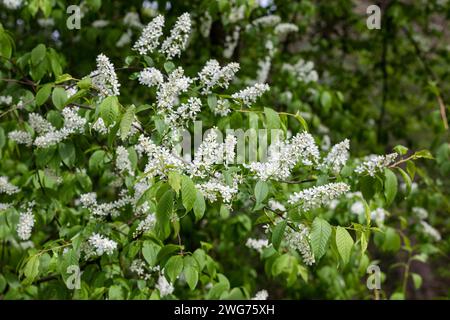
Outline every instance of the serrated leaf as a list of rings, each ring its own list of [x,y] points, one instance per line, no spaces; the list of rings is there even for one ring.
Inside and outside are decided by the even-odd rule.
[[[67,100],[68,100],[67,93],[64,88],[59,87],[55,87],[53,90],[52,97],[52,101],[56,108],[60,110],[64,107]]]
[[[267,182],[260,180],[256,183],[254,191],[256,202],[257,205],[261,204],[264,201],[267,196],[269,192],[269,187],[267,183]]]
[[[176,193],[178,194],[181,188],[181,174],[175,171],[171,171],[168,175],[168,182],[169,184]]]
[[[389,169],[386,168],[384,172],[385,173],[384,188],[384,193],[386,200],[386,204],[389,205],[393,202],[397,193],[398,183],[396,175]]]
[[[169,278],[172,283],[177,279],[178,275],[182,272],[183,268],[183,260],[182,256],[178,255],[177,255],[170,257],[166,264],[164,269],[166,274]]]
[[[274,227],[272,233],[272,244],[275,249],[278,250],[279,247],[283,238],[284,233],[287,223],[285,220],[283,220]]]
[[[196,200],[197,192],[197,191],[193,182],[190,178],[186,176],[182,176],[181,181],[181,191],[182,201],[183,205],[186,210],[186,212],[189,212],[193,207]]]
[[[49,97],[50,96],[53,85],[51,84],[46,84],[40,88],[36,95],[35,101],[36,99],[36,105],[39,106],[43,105],[47,100]]]
[[[326,252],[328,244],[332,231],[330,224],[322,218],[316,217],[312,223],[311,234],[311,245],[314,256],[317,262]]]
[[[161,247],[150,241],[145,241],[143,245],[142,252],[144,258],[148,264],[152,267],[156,265],[158,255],[159,251],[160,253]]]
[[[266,119],[266,128],[269,129],[280,129],[281,127],[281,121],[278,113],[272,109],[270,108],[265,107],[264,110],[265,115]]]
[[[194,203],[193,210],[196,220],[197,221],[201,219],[202,218],[204,214],[206,209],[206,205],[205,200],[203,194],[199,191],[197,189],[196,195],[196,199]]]
[[[336,229],[335,242],[337,250],[344,264],[346,264],[349,262],[350,256],[351,251],[354,244],[354,240],[345,228],[338,226]]]
[[[170,233],[170,217],[172,213],[173,207],[173,191],[168,189],[157,202],[156,217],[157,215],[157,226],[160,231],[163,238],[167,238]]]
[[[40,263],[39,256],[37,255],[33,255],[27,262],[24,269],[24,274],[26,278],[24,282],[27,284],[31,284],[39,274],[39,267]]]
[[[31,52],[31,61],[33,65],[37,65],[41,62],[42,62],[45,57],[46,53],[46,48],[44,44],[38,44]]]
[[[191,290],[194,290],[198,282],[199,273],[197,269],[191,266],[185,266],[183,271],[185,276],[186,281],[188,284]]]
[[[76,156],[75,148],[72,142],[66,142],[64,143],[60,143],[58,146],[58,151],[62,161],[69,167],[71,167],[75,164]]]
[[[131,129],[132,123],[134,119],[135,113],[135,107],[136,106],[132,105],[126,109],[126,111],[122,117],[120,124],[120,129],[121,139],[124,140],[128,135]]]

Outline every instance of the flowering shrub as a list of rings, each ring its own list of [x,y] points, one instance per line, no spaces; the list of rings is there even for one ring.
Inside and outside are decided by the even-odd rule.
[[[403,199],[417,191],[413,181],[417,172],[426,180],[419,158],[432,159],[431,152],[397,145],[385,154],[362,154],[361,142],[320,122],[321,111],[339,118],[344,96],[321,82],[314,63],[294,54],[286,60],[278,56],[292,33],[300,32],[297,24],[284,22],[279,15],[266,14],[250,20],[249,14],[260,9],[241,1],[218,2],[205,13],[200,6],[192,5],[191,12],[165,13],[150,3],[139,9],[143,18],[130,9],[122,18],[123,34],[98,17],[77,36],[90,38],[89,32],[110,28],[110,33],[98,39],[119,48],[117,53],[109,46],[86,59],[81,50],[75,54],[57,42],[80,42],[68,30],[50,34],[56,45],[50,45],[37,35],[25,44],[13,27],[22,16],[31,27],[35,21],[44,29],[47,22],[64,29],[66,18],[59,7],[64,1],[2,1],[7,13],[1,13],[0,38],[1,77],[0,92],[0,225],[1,253],[0,294],[7,299],[37,298],[84,299],[251,299],[321,297],[332,298],[368,298],[372,294],[366,284],[367,268],[377,264],[375,247],[385,252],[397,252],[401,245],[409,255],[402,288],[375,288],[374,297],[404,297],[410,277],[419,288],[420,275],[409,272],[411,260],[425,261],[425,254],[414,248],[402,229],[409,229],[407,218],[400,217],[401,228],[397,228],[389,212],[401,207]],[[441,235],[429,222],[427,209],[414,205],[414,227],[427,244],[441,239]],[[202,48],[213,34],[218,22],[229,31],[219,49]],[[98,15],[102,1],[82,1],[82,15]],[[254,48],[245,48],[242,43],[256,41]],[[332,146],[330,136],[340,136]],[[322,109],[316,115],[317,103]]]

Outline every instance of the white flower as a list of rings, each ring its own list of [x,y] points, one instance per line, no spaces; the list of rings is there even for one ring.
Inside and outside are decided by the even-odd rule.
[[[371,155],[366,157],[366,161],[359,165],[355,170],[356,173],[361,174],[365,173],[373,177],[377,172],[381,172],[385,167],[387,167],[394,162],[398,155],[397,153],[392,153],[387,155]]]
[[[269,243],[267,239],[258,239],[248,238],[246,244],[246,246],[259,252],[260,253],[262,253],[263,249],[267,247],[268,247]]]
[[[141,135],[139,138],[139,142],[136,146],[136,150],[139,155],[143,155],[144,154],[148,157],[148,161],[144,170],[144,172],[150,177],[157,176],[161,176],[165,177],[170,171],[179,171],[183,170],[185,166],[182,160],[175,156],[176,155],[165,147],[155,145],[147,136]]]
[[[0,211],[6,210],[7,209],[11,207],[11,204],[7,203],[1,203],[0,201]]]
[[[44,134],[55,129],[51,124],[50,122],[45,119],[40,115],[36,113],[30,113],[29,116],[29,123],[32,128],[39,134]]]
[[[257,83],[265,83],[267,80],[271,67],[271,58],[268,56],[266,56],[264,60],[259,60],[258,63],[258,68],[256,80]]]
[[[117,244],[115,241],[111,240],[106,237],[96,233],[94,233],[89,237],[88,242],[94,249],[96,254],[100,256],[106,253],[107,255],[111,255],[116,248],[117,250]]]
[[[200,31],[201,35],[205,38],[209,37],[212,24],[212,18],[208,11],[206,11],[204,15],[200,18]]]
[[[268,15],[266,16],[260,17],[252,21],[252,25],[254,26],[265,27],[271,27],[276,25],[281,22],[281,17],[277,15]]]
[[[3,3],[5,7],[11,10],[16,10],[21,7],[23,1],[21,0],[3,0]]]
[[[153,213],[151,213],[147,215],[147,216],[144,220],[140,222],[133,236],[135,237],[142,233],[146,232],[152,229],[153,229],[156,224],[156,215]]]
[[[267,290],[260,290],[262,291],[258,291],[252,299],[253,300],[267,300],[268,296],[268,294]]]
[[[122,48],[123,47],[131,42],[132,32],[129,28],[126,32],[124,32],[116,43],[116,47]]]
[[[436,241],[440,241],[441,239],[441,235],[438,230],[437,230],[425,221],[420,221],[424,233],[432,238]]]
[[[232,98],[238,100],[242,100],[243,104],[249,107],[252,104],[261,96],[267,91],[271,88],[266,84],[265,84],[258,83],[250,87],[248,87],[232,95]]]
[[[20,239],[24,240],[28,240],[31,236],[31,234],[35,221],[34,216],[31,209],[31,206],[29,206],[26,212],[22,212],[20,213],[19,222],[16,230],[18,235]]]
[[[37,19],[37,21],[38,25],[44,28],[47,27],[53,27],[55,23],[53,18],[46,18],[48,19],[42,18]]]
[[[217,99],[217,104],[213,111],[215,115],[225,116],[231,112],[230,105],[227,99],[219,99],[218,101]]]
[[[229,205],[234,197],[238,192],[238,178],[233,179],[233,185],[231,186],[227,185],[223,180],[222,176],[218,174],[217,176],[210,179],[210,180],[204,183],[196,185],[197,189],[201,192],[208,201],[212,202],[216,202],[221,197],[224,203]]]
[[[67,107],[62,110],[62,114],[64,118],[64,126],[59,130],[53,130],[48,132],[43,135],[36,138],[34,144],[38,147],[46,148],[62,141],[69,137],[71,134],[80,133],[84,131],[84,126],[86,123],[86,119],[82,118],[77,113],[79,108],[75,107]]]
[[[350,209],[351,212],[356,215],[360,215],[364,213],[365,211],[365,207],[362,201],[357,201],[353,203]]]
[[[142,28],[142,24],[140,21],[139,14],[136,12],[127,12],[124,17],[123,20],[123,24],[129,27],[131,27]]]
[[[140,84],[150,87],[155,86],[160,84],[164,82],[163,76],[161,72],[155,68],[151,67],[152,68],[146,68],[142,71],[139,73],[138,80]]]
[[[290,228],[286,228],[286,236],[285,241],[288,248],[292,250],[298,250],[302,256],[303,262],[307,265],[313,265],[315,262],[315,258],[312,252],[310,244],[310,233],[309,228],[302,224],[299,224],[299,231],[295,231]]]
[[[17,186],[13,185],[8,181],[8,177],[4,176],[0,176],[0,193],[4,193],[8,195],[12,195],[19,192],[20,190]]]
[[[296,64],[292,65],[293,64],[284,63],[282,67],[282,70],[287,72],[293,75],[298,81],[306,83],[315,82],[319,81],[318,80],[318,74],[314,69],[314,63],[310,61],[307,62],[302,59],[300,59]]]
[[[244,164],[244,166],[248,168],[257,175],[258,178],[262,180],[272,179],[281,180],[288,178],[296,164],[300,161],[305,165],[312,165],[317,163],[320,157],[319,150],[312,136],[309,133],[304,132],[299,133],[290,140],[282,141],[277,141],[269,147],[269,155],[266,162],[253,162],[248,165]]]
[[[99,132],[101,134],[106,134],[108,133],[108,129],[105,124],[102,118],[100,116],[92,126],[92,129],[95,131]]]
[[[100,96],[104,98],[110,96],[117,96],[121,94],[119,90],[120,86],[117,76],[115,72],[114,66],[104,54],[101,54],[96,57],[97,69],[88,76],[92,79],[92,84],[99,90]]]
[[[202,104],[200,99],[195,97],[190,97],[187,102],[180,105],[176,110],[172,110],[168,112],[168,113],[165,117],[165,122],[174,129],[174,127],[178,128],[179,127],[186,127],[190,121],[194,121],[196,119],[196,115],[201,111]]]
[[[421,207],[414,207],[413,206],[412,211],[418,218],[422,220],[427,218],[428,216],[428,214],[427,210]]]
[[[124,190],[121,191],[119,199],[115,201],[107,203],[97,203],[96,196],[93,192],[81,195],[79,201],[82,207],[88,209],[94,217],[105,217],[110,215],[113,216],[117,216],[119,213],[119,209],[123,207],[132,202],[132,198],[125,194]]]
[[[169,295],[173,293],[174,289],[173,285],[168,282],[164,275],[161,274],[158,279],[157,283],[155,286],[155,288],[159,290],[160,296],[161,298],[165,296]]]
[[[217,128],[212,128],[214,129],[210,130],[201,144],[195,152],[194,160],[192,161],[191,168],[191,174],[194,176],[204,177],[212,172],[212,166],[223,162],[223,145],[218,141],[218,137]]]
[[[284,205],[277,201],[273,199],[270,199],[268,202],[268,204],[271,210],[278,211],[282,211],[282,212],[286,211],[286,209]]]
[[[158,47],[159,43],[159,38],[163,35],[162,29],[164,25],[164,17],[161,15],[156,16],[144,29],[140,37],[133,47],[133,50],[137,50],[141,55],[146,55],[147,53],[151,53]]]
[[[237,138],[233,135],[227,135],[224,142],[223,147],[224,154],[223,158],[225,166],[226,165],[233,164],[234,162],[236,153],[235,152],[235,148],[237,144]]]
[[[328,154],[324,160],[323,166],[331,168],[334,173],[339,173],[342,168],[346,163],[349,157],[349,153],[348,151],[350,146],[349,144],[349,140],[345,138],[345,140],[333,146],[331,150]]]
[[[127,150],[122,146],[118,146],[117,148],[116,155],[117,153],[116,162],[116,166],[119,172],[122,173],[126,172],[132,176],[134,176],[134,173],[131,166],[131,162],[129,158],[129,154]]]
[[[223,52],[223,57],[227,58],[228,59],[232,57],[235,49],[238,44],[239,39],[240,35],[240,28],[239,26],[235,26],[234,30],[232,35],[227,35],[225,39],[225,44]]]
[[[388,215],[387,211],[382,208],[377,208],[370,213],[371,217],[371,219],[375,220],[377,224],[381,225],[383,224],[386,217],[386,215]]]
[[[281,36],[285,36],[286,34],[294,32],[298,32],[298,27],[295,25],[291,23],[281,23],[277,25],[274,30],[275,34],[281,37]]]
[[[203,86],[202,90],[202,94],[206,94],[210,93],[213,88],[217,86],[225,89],[228,88],[230,81],[235,77],[235,73],[239,70],[239,64],[234,62],[227,65],[221,68],[218,61],[214,59],[210,59],[199,73],[198,77],[200,81]]]
[[[294,204],[299,204],[299,207],[304,211],[308,211],[322,206],[323,205],[327,204],[332,200],[337,198],[351,189],[347,184],[340,182],[336,183],[331,183],[302,190],[302,191],[292,194],[289,199],[287,203]]]
[[[7,96],[0,96],[0,105],[11,105],[13,100],[11,95],[10,97],[9,95]]]
[[[157,104],[159,109],[158,112],[163,113],[173,108],[177,101],[178,97],[181,93],[186,92],[193,80],[191,78],[184,76],[184,72],[183,68],[179,67],[169,74],[167,81],[159,85],[157,92]]]
[[[8,133],[8,138],[14,141],[18,144],[23,144],[27,146],[31,146],[33,141],[31,134],[29,132],[20,130],[15,130]]]
[[[166,54],[167,59],[171,59],[176,56],[180,56],[181,51],[185,49],[191,30],[191,21],[189,13],[183,13],[177,20],[168,38],[166,38],[161,47],[161,51]]]

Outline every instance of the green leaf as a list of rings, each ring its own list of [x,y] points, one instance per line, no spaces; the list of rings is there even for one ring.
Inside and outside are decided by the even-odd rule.
[[[321,93],[320,100],[322,106],[325,110],[329,110],[331,108],[332,102],[332,97],[330,93],[326,91],[324,91]]]
[[[53,90],[52,97],[52,101],[56,108],[60,110],[64,107],[67,100],[68,100],[67,93],[63,88],[59,87],[55,87]]]
[[[429,159],[434,159],[434,158],[430,152],[431,151],[425,150],[421,150],[417,152],[412,156],[416,159],[422,158]]]
[[[278,250],[279,247],[283,238],[284,233],[287,223],[285,220],[283,220],[274,227],[272,233],[272,244],[275,249]]]
[[[207,103],[209,107],[212,111],[216,109],[217,103],[217,97],[218,96],[210,94],[212,95],[208,95],[207,102]]]
[[[305,119],[301,116],[300,112],[297,111],[296,115],[295,113],[295,118],[299,121],[305,131],[308,131],[308,125]]]
[[[91,82],[92,84],[91,78],[87,77],[85,78],[84,78],[79,81],[78,80],[77,86],[81,89],[89,89],[91,86]]]
[[[131,129],[132,123],[134,119],[135,113],[135,107],[136,106],[132,105],[131,106],[127,108],[125,113],[122,118],[120,124],[120,129],[121,139],[124,140],[128,135]]]
[[[108,296],[109,300],[121,300],[125,299],[125,296],[123,291],[123,287],[119,285],[111,285],[108,291]]]
[[[406,185],[407,195],[410,194],[412,185],[412,181],[408,174],[402,169],[401,168],[397,168],[402,176],[404,181]]]
[[[150,241],[145,241],[143,245],[142,252],[144,258],[151,267],[155,266],[157,262],[158,253],[160,252],[161,248],[161,247]]]
[[[400,237],[394,229],[390,227],[387,227],[384,236],[384,240],[382,248],[385,251],[393,252],[397,252],[400,249],[401,245],[401,239]]]
[[[51,84],[46,84],[40,88],[36,95],[35,101],[36,99],[36,105],[39,106],[43,105],[46,102],[50,95],[53,85]]]
[[[182,272],[183,268],[183,260],[182,256],[178,255],[177,255],[170,257],[165,266],[165,274],[168,276],[172,283],[177,279],[178,275]]]
[[[272,109],[270,108],[265,107],[264,110],[265,115],[266,119],[266,128],[269,129],[280,129],[281,127],[281,121],[278,113]]]
[[[89,160],[89,169],[94,172],[95,172],[102,168],[106,158],[106,152],[103,150],[96,150],[91,156]]]
[[[396,175],[389,169],[385,167],[384,193],[386,200],[386,205],[390,205],[395,198],[395,197],[397,193],[398,183]]]
[[[157,226],[160,231],[163,238],[167,238],[170,233],[170,218],[172,213],[173,207],[173,191],[168,189],[162,196],[157,203],[156,213],[157,219]]]
[[[181,179],[181,193],[183,206],[185,207],[187,213],[188,212],[193,208],[197,195],[197,191],[193,182],[190,178],[186,176],[182,176]]]
[[[422,285],[422,278],[420,274],[415,273],[411,273],[412,278],[413,280],[414,286],[416,290],[420,289],[420,288]]]
[[[196,194],[196,198],[194,203],[193,210],[196,220],[197,221],[201,219],[202,218],[204,214],[206,209],[206,205],[203,194],[199,191],[197,190]]]
[[[269,192],[269,187],[267,183],[264,181],[260,180],[256,183],[254,191],[256,202],[257,205],[261,204],[265,199],[267,196]]]
[[[56,84],[62,83],[68,81],[72,80],[73,79],[71,75],[66,73],[61,75],[60,75],[56,78],[55,83]]]
[[[0,129],[0,152],[1,150],[5,144],[6,142],[6,138],[4,130],[1,126]]]
[[[178,194],[181,188],[181,174],[175,171],[171,171],[168,175],[168,182],[169,184],[176,193]]]
[[[394,151],[398,153],[400,155],[404,155],[408,152],[408,148],[404,146],[400,145],[398,145],[394,147]]]
[[[31,61],[33,65],[37,65],[41,62],[42,62],[45,57],[46,53],[46,48],[44,44],[38,44],[31,52]]]
[[[68,167],[72,167],[75,165],[76,155],[75,148],[72,142],[67,142],[63,143],[58,144],[58,151],[60,156],[62,160]]]
[[[117,97],[115,96],[109,96],[111,97],[106,97],[99,105],[97,110],[100,116],[103,120],[104,121],[106,126],[112,125],[112,124],[116,122],[120,112],[120,105]]]
[[[350,257],[350,255],[354,242],[353,238],[351,236],[345,228],[338,226],[336,229],[335,241],[337,250],[344,264],[348,264]]]
[[[164,68],[167,73],[170,73],[171,72],[176,68],[173,62],[169,61],[164,63]]]
[[[24,281],[25,284],[31,284],[39,274],[39,267],[40,263],[39,256],[37,255],[33,255],[27,262],[24,269],[24,274],[26,278]]]
[[[329,240],[332,232],[332,229],[329,223],[323,219],[316,217],[312,223],[311,234],[311,245],[314,256],[317,262],[325,253],[327,249]]]
[[[187,267],[184,271],[186,280],[191,290],[194,290],[197,284],[198,280],[198,272],[195,268],[191,267]]]
[[[4,30],[0,25],[0,56],[4,57],[8,59],[11,58],[13,45],[13,41],[12,40],[6,32],[4,32]]]

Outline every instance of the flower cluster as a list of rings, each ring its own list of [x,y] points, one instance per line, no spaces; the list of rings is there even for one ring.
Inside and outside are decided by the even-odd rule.
[[[46,148],[56,144],[64,140],[73,134],[82,132],[86,123],[86,119],[82,118],[77,113],[79,108],[75,107],[67,107],[62,110],[62,114],[64,119],[64,125],[62,129],[57,130],[53,127],[47,132],[43,135],[39,136],[35,139],[34,144],[39,148]]]
[[[11,10],[15,10],[19,9],[22,5],[23,0],[3,0],[3,3],[5,7]]]
[[[6,96],[0,96],[0,105],[7,105],[7,106],[12,104],[13,98],[12,100],[12,96],[8,96],[10,95]]]
[[[199,73],[198,77],[203,87],[201,93],[206,94],[210,93],[213,88],[217,86],[225,89],[228,88],[230,81],[234,79],[235,74],[239,69],[239,63],[231,63],[221,68],[218,61],[214,59],[210,59]]]
[[[161,298],[171,294],[173,293],[174,289],[173,285],[167,281],[166,277],[162,274],[160,274],[160,275],[155,286],[155,288],[159,290],[160,296]]]
[[[245,106],[249,107],[261,96],[267,91],[269,90],[269,85],[265,84],[258,83],[254,85],[246,88],[238,92],[233,94],[232,97],[233,99],[242,101],[242,102]]]
[[[141,85],[144,85],[149,87],[156,86],[162,83],[163,83],[164,79],[162,73],[157,69],[152,67],[150,68],[146,68],[139,73],[138,80]]]
[[[340,182],[336,183],[331,183],[302,190],[302,191],[292,194],[289,199],[288,203],[297,205],[298,204],[301,210],[308,211],[322,206],[328,204],[332,200],[337,198],[351,189],[347,184]]]
[[[189,13],[183,13],[177,20],[174,27],[171,31],[170,36],[163,42],[161,47],[161,51],[166,54],[167,59],[170,59],[176,56],[180,56],[182,50],[184,50],[187,44],[191,29],[191,21]]]
[[[129,158],[129,154],[127,150],[122,146],[118,146],[116,152],[117,156],[116,157],[116,166],[117,168],[120,173],[127,173],[132,176],[134,176],[134,173],[132,169],[131,162]]]
[[[307,265],[313,265],[315,262],[315,258],[310,245],[310,232],[309,228],[302,224],[298,224],[299,231],[295,231],[290,228],[287,229],[286,232],[285,242],[287,247],[291,250],[295,250],[299,251],[302,257],[303,262]]]
[[[258,239],[248,238],[246,244],[246,246],[259,252],[260,253],[262,253],[262,250],[267,247],[268,247],[269,244],[267,239]]]
[[[293,75],[298,81],[306,83],[315,82],[319,81],[318,80],[318,74],[314,69],[314,63],[310,61],[307,62],[302,59],[300,59],[296,64],[292,65],[293,64],[284,63],[282,67],[282,70],[287,72]]]
[[[31,236],[31,234],[35,221],[34,214],[33,216],[32,209],[32,203],[31,205],[29,204],[27,209],[25,212],[21,212],[19,218],[19,222],[16,229],[18,235],[20,239],[24,240],[28,240]]]
[[[165,21],[163,15],[158,15],[144,28],[140,37],[133,47],[133,50],[139,51],[139,54],[144,55],[148,53],[152,53],[159,45],[159,39],[163,34],[162,29]]]
[[[324,160],[323,167],[329,167],[335,174],[339,173],[342,168],[346,163],[349,157],[349,153],[348,151],[350,146],[349,144],[349,140],[345,138],[345,140],[333,146],[330,152],[329,152]]]
[[[89,238],[87,243],[91,246],[94,251],[96,255],[100,256],[106,253],[108,255],[112,255],[115,249],[117,249],[117,244],[115,241],[111,240],[106,237],[96,233],[93,233]]]
[[[277,141],[270,146],[268,159],[264,162],[253,162],[245,166],[255,173],[258,178],[262,180],[272,179],[283,180],[290,176],[292,170],[300,160],[305,165],[312,165],[318,163],[320,155],[319,150],[312,136],[308,133],[302,132],[293,137],[290,141]]]
[[[9,183],[8,179],[9,181],[8,177],[4,176],[0,176],[0,193],[4,193],[8,195],[12,195],[19,192],[20,190],[18,187],[10,183]]]
[[[149,213],[146,218],[140,222],[136,229],[135,234],[134,232],[133,237],[137,237],[138,235],[146,232],[152,229],[153,229],[156,224],[156,215],[153,213]]]
[[[32,136],[29,132],[20,130],[15,130],[8,133],[8,138],[13,141],[14,141],[18,144],[23,144],[27,146],[31,146],[33,142],[33,140]]]
[[[201,192],[208,201],[212,202],[216,202],[221,197],[224,203],[230,205],[233,198],[238,192],[238,186],[239,180],[236,176],[233,180],[231,186],[224,181],[224,177],[220,174],[216,173],[215,177],[211,178],[209,181],[196,185],[197,189]]]
[[[184,162],[173,153],[166,148],[162,146],[158,146],[149,138],[143,135],[139,136],[139,142],[136,146],[136,152],[141,156],[145,154],[148,159],[144,172],[148,177],[157,176],[161,176],[165,177],[169,171],[181,171],[185,166]]]
[[[100,92],[100,96],[104,98],[110,96],[117,96],[121,94],[119,90],[120,86],[117,76],[115,72],[114,66],[104,54],[101,54],[97,56],[96,62],[97,64],[97,68],[95,71],[91,72],[89,76],[92,80],[93,86],[97,88]]]
[[[97,195],[93,192],[80,195],[79,201],[82,207],[89,210],[94,217],[105,217],[110,215],[115,216],[119,214],[119,209],[122,208],[128,204],[131,203],[132,199],[130,196],[126,195],[124,191],[122,191],[118,200],[112,202],[106,203],[97,203]]]
[[[268,296],[269,296],[267,290],[260,290],[262,291],[258,291],[252,299],[253,300],[267,300]]]
[[[386,167],[392,164],[398,156],[397,152],[386,155],[371,155],[366,158],[366,160],[355,169],[355,172],[359,174],[367,174],[373,177],[377,173],[382,171]]]

